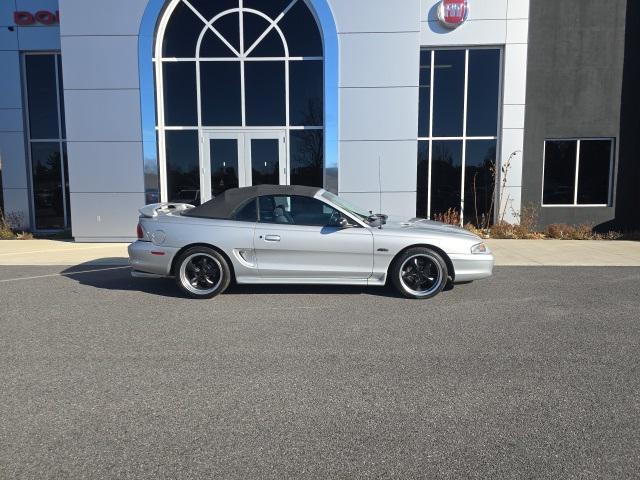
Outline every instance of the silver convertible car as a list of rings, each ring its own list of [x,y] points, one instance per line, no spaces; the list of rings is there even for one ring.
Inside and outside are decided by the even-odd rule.
[[[153,204],[142,208],[137,230],[138,238],[128,249],[134,277],[174,277],[179,288],[187,295],[196,298],[210,298],[223,292],[232,281],[242,284],[330,284],[383,286],[389,282],[405,297],[421,299],[431,298],[451,283],[465,283],[491,276],[494,262],[493,256],[479,237],[461,228],[422,219],[398,219],[366,211],[323,189],[299,186],[263,185],[229,190],[199,206],[176,203]]]

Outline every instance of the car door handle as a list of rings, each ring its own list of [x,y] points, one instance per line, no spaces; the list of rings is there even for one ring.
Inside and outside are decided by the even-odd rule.
[[[282,238],[278,235],[267,235],[264,237],[265,241],[272,242],[279,242],[281,239]]]

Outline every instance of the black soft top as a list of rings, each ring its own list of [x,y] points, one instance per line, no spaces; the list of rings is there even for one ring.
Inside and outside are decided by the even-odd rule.
[[[259,196],[270,195],[293,195],[309,197],[314,197],[321,189],[317,187],[312,187],[292,185],[260,185],[257,186],[229,189],[216,197],[196,207],[183,212],[182,216],[217,219],[230,219],[233,213],[251,199]]]

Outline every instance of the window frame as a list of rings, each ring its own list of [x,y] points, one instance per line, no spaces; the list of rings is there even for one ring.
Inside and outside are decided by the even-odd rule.
[[[29,51],[21,52],[20,59],[22,98],[23,96],[23,117],[25,132],[25,141],[28,164],[27,169],[28,174],[29,204],[29,221],[34,232],[59,232],[69,230],[71,226],[71,214],[69,210],[70,204],[70,193],[65,186],[69,183],[69,173],[65,164],[65,152],[68,160],[68,153],[66,133],[66,117],[63,129],[64,99],[62,95],[60,81],[62,77],[61,70],[62,66],[61,51],[57,50],[44,50],[40,51]],[[34,182],[32,143],[57,143],[59,149],[61,166],[60,166],[62,190],[63,221],[64,225],[62,228],[47,228],[43,229],[37,227],[36,210],[34,195],[35,191]],[[31,134],[27,69],[27,60],[29,56],[54,56],[56,93],[58,138],[44,138],[32,139]]]
[[[291,149],[290,132],[294,130],[321,130],[323,135],[323,147],[326,145],[326,133],[327,127],[326,70],[327,48],[324,44],[322,24],[314,11],[305,0],[290,0],[278,17],[268,20],[272,25],[250,46],[244,46],[243,15],[247,12],[258,15],[262,18],[267,19],[267,15],[260,11],[243,6],[243,1],[239,0],[239,7],[221,11],[211,19],[205,19],[198,43],[196,45],[193,57],[163,57],[163,44],[168,24],[176,7],[180,2],[191,6],[189,0],[171,0],[160,18],[154,40],[152,60],[155,79],[154,84],[154,103],[156,114],[154,129],[157,137],[157,147],[160,201],[168,201],[168,174],[166,160],[165,132],[173,130],[196,130],[201,144],[204,133],[208,131],[233,131],[256,130],[272,131],[276,129],[285,131],[285,166],[286,184],[290,184],[291,158]],[[247,125],[246,117],[245,62],[273,62],[280,61],[285,64],[285,125],[257,126]],[[240,62],[241,116],[241,125],[233,126],[229,125],[211,126],[203,125],[201,77],[200,68],[201,62]],[[291,125],[290,101],[291,90],[290,81],[290,63],[300,61],[322,61],[322,125],[314,126]],[[165,91],[163,65],[168,62],[188,62],[195,63],[196,75],[196,95],[197,125],[167,125],[165,119]],[[304,2],[314,20],[322,43],[322,56],[290,56],[287,39],[279,25],[280,21],[289,10],[299,2]],[[215,28],[214,22],[225,15],[238,13],[240,20],[240,51],[235,50]],[[274,29],[283,41],[284,55],[280,57],[258,57],[250,56],[252,52],[267,35]],[[230,57],[201,57],[200,48],[203,37],[208,34],[215,35],[230,48],[234,55]],[[323,158],[322,175],[324,183],[328,152],[323,148]],[[201,170],[205,162],[204,152],[200,147],[199,159]],[[194,5],[191,10],[197,11]]]
[[[421,45],[420,50],[426,50],[431,52],[429,99],[429,127],[427,136],[420,136],[418,131],[417,142],[426,141],[428,148],[428,159],[427,212],[427,218],[431,219],[433,215],[432,209],[433,177],[433,141],[462,141],[461,188],[461,198],[459,211],[461,224],[465,223],[465,194],[466,158],[467,142],[477,140],[488,140],[496,142],[496,187],[501,182],[499,167],[502,152],[502,126],[504,99],[503,94],[505,54],[504,45],[489,45],[465,46],[452,46],[444,47]],[[469,66],[469,52],[474,50],[499,50],[499,70],[497,115],[496,136],[467,136],[468,120]],[[462,136],[444,137],[434,137],[434,89],[435,67],[435,52],[440,51],[450,51],[459,50],[465,52],[464,71],[463,128]],[[495,188],[495,206],[500,205],[499,190]],[[494,207],[493,218],[497,217],[498,209]],[[421,181],[418,177],[417,182]]]
[[[614,207],[613,189],[614,179],[614,170],[617,147],[617,137],[579,137],[557,138],[552,138],[544,139],[542,156],[543,158],[541,180],[541,190],[540,201],[541,207],[548,208],[605,208]],[[582,141],[608,141],[611,143],[610,150],[609,167],[607,200],[607,204],[582,204],[578,203],[579,172],[580,164],[580,147]],[[576,142],[575,175],[574,182],[573,203],[561,204],[549,204],[544,202],[544,186],[546,166],[546,150],[547,142]]]

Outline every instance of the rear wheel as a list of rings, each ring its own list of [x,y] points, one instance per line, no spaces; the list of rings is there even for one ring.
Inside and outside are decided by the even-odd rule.
[[[446,263],[440,254],[430,249],[421,247],[416,247],[408,250],[400,255],[396,260],[392,268],[392,282],[398,291],[407,298],[422,299],[432,298],[443,290],[447,283],[449,274]]]
[[[176,264],[176,281],[180,289],[187,295],[193,298],[211,298],[223,292],[229,285],[231,277],[230,269],[224,257],[214,250],[207,247],[194,247],[181,254]]]

